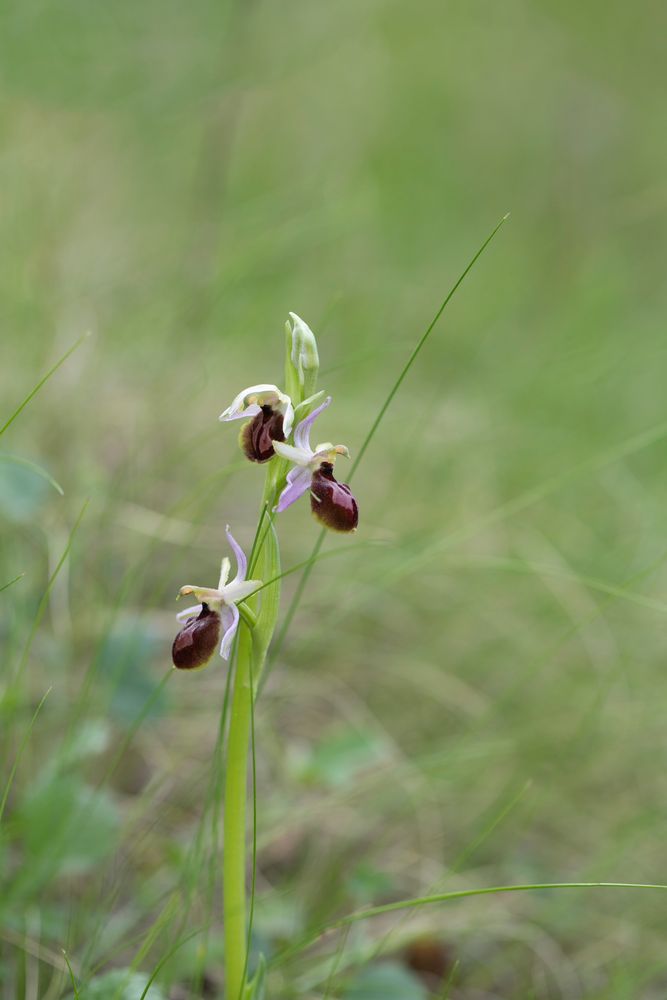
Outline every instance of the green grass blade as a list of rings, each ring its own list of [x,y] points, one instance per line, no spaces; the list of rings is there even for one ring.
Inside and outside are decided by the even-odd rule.
[[[0,587],[0,593],[5,590],[9,588],[14,584],[21,580],[25,575],[25,573],[21,573]]]
[[[72,986],[75,1000],[77,1000],[80,996],[75,977],[67,952],[63,948],[62,953],[68,970]]]
[[[37,610],[14,680],[16,681],[22,672],[28,660],[34,639],[47,606],[48,599],[56,579],[69,554],[76,533],[88,506],[89,500],[86,500],[83,505],[70,533],[64,550],[48,582],[38,606]]]
[[[325,933],[368,919],[388,913],[471,897],[505,893],[591,888],[646,889],[667,890],[667,884],[650,883],[598,882],[554,882],[485,887],[462,890],[458,890],[402,900],[357,911],[326,925],[322,925],[319,929],[274,957],[271,965],[278,966],[317,942]]]
[[[202,932],[206,928],[199,927],[180,940],[165,953],[154,968],[147,981],[139,1000],[145,1000],[151,987],[155,981],[161,970],[179,949]]]
[[[36,720],[52,688],[50,686],[42,697],[33,714],[31,720],[20,744],[13,764],[8,777],[0,804],[0,823],[1,823],[8,798],[15,775],[23,753],[26,747]]]
[[[476,252],[458,278],[444,299],[430,323],[416,345],[381,407],[353,463],[348,479],[349,481],[360,464],[386,413],[404,380],[447,306],[466,277],[509,217],[509,212],[498,223]]]
[[[365,454],[377,431],[381,422],[404,380],[450,301],[464,280],[505,222],[509,217],[509,212],[498,223],[473,256],[445,297],[431,321],[420,338],[394,384],[390,390],[361,446],[348,477],[350,481]],[[272,664],[279,655],[303,595],[314,564],[322,547],[327,529],[322,529],[313,547],[311,554],[289,606],[283,623],[274,644],[273,654],[264,671],[267,677]]]
[[[32,389],[0,429],[0,438],[41,388],[90,335],[88,331],[72,345]]]

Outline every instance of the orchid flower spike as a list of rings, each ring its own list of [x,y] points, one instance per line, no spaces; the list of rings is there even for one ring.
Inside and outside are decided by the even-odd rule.
[[[280,442],[274,442],[275,452],[295,464],[287,476],[287,485],[281,494],[275,510],[280,513],[310,490],[311,509],[316,519],[328,528],[342,533],[356,530],[358,523],[358,505],[348,485],[337,482],[333,474],[335,460],[338,455],[349,457],[348,449],[342,445],[334,445],[328,442],[317,445],[313,451],[310,445],[310,431],[313,423],[322,411],[330,405],[332,398],[328,396],[323,403],[297,425],[294,434],[294,446]]]
[[[177,620],[186,622],[175,638],[172,649],[173,664],[176,668],[190,670],[206,667],[213,656],[222,632],[220,655],[225,659],[229,659],[232,643],[238,627],[240,614],[236,605],[247,597],[261,585],[260,581],[246,580],[247,564],[246,556],[227,526],[226,535],[237,561],[237,574],[231,582],[227,583],[231,567],[230,560],[226,557],[222,560],[220,578],[217,589],[187,585],[181,588],[178,596],[193,595],[200,603],[178,613]]]
[[[240,419],[252,418],[243,426],[239,439],[241,448],[248,459],[262,464],[272,458],[275,452],[272,444],[276,441],[284,441],[290,434],[294,420],[294,410],[290,396],[281,392],[274,384],[259,384],[247,388],[237,395],[228,408],[220,415],[219,420],[225,422]]]

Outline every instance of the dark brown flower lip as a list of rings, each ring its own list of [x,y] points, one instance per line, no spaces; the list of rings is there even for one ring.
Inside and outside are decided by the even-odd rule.
[[[318,521],[331,530],[344,533],[355,532],[358,525],[358,506],[349,486],[336,480],[333,473],[333,464],[329,462],[322,462],[318,469],[313,473],[310,490],[311,502],[311,510]]]
[[[220,640],[221,624],[220,614],[210,609],[208,605],[203,603],[199,614],[188,619],[184,626],[175,637],[172,647],[172,661],[175,668],[185,670],[195,670],[206,666],[213,656]]]
[[[239,440],[241,448],[249,460],[260,464],[270,460],[275,455],[273,441],[285,441],[283,414],[275,410],[268,404],[264,404],[259,412],[242,427]]]

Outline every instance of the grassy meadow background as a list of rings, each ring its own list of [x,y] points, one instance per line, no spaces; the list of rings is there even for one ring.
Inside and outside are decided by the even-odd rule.
[[[268,997],[319,1000],[496,1000],[629,1000],[667,997],[667,895],[657,891],[600,889],[489,896],[382,916],[284,955],[314,929],[363,906],[449,889],[562,880],[667,882],[667,348],[666,333],[667,133],[664,128],[664,4],[436,0],[115,2],[21,0],[0,10],[0,280],[2,424],[71,343],[92,332],[3,434],[2,450],[47,467],[64,496],[27,467],[0,460],[1,584],[26,574],[1,595],[0,795],[12,777],[0,832],[0,996],[137,1000],[162,961],[148,1000],[223,996],[218,867],[220,766],[215,744],[226,675],[222,662],[192,677],[169,671],[176,593],[181,584],[215,579],[227,521],[245,546],[252,542],[263,477],[236,450],[236,430],[217,423],[218,414],[245,384],[282,380],[283,324],[289,309],[302,314],[319,336],[323,386],[335,397],[317,436],[346,442],[354,455],[414,344],[461,270],[504,213],[513,214],[452,301],[393,404],[354,480],[362,518],[357,537],[327,540],[341,555],[317,564],[257,709],[258,854],[255,947],[271,958]],[[285,568],[307,557],[318,532],[304,503],[279,519]],[[285,609],[298,578],[285,581]]]

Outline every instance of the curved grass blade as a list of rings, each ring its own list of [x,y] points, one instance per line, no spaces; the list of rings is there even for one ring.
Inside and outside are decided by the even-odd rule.
[[[0,461],[6,461],[26,467],[40,477],[44,479],[62,496],[64,496],[64,491],[57,481],[50,475],[50,473],[41,466],[25,458],[7,453],[0,453]]]
[[[7,420],[4,425],[0,428],[0,438],[41,388],[90,335],[87,331],[83,336],[78,339],[61,357],[33,388]]]
[[[70,978],[73,990],[74,1000],[79,1000],[80,996],[75,977],[67,952],[63,948],[62,952],[64,960],[65,961]]]
[[[38,606],[28,638],[13,681],[18,679],[29,658],[31,647],[47,606],[48,599],[56,579],[69,554],[76,533],[85,513],[89,503],[88,498],[84,503],[71,531],[65,548],[48,582]]]
[[[140,1000],[146,1000],[149,990],[155,981],[161,970],[173,956],[181,947],[200,934],[206,927],[200,927],[193,931],[168,950],[155,967],[149,978],[139,999]]]
[[[485,887],[447,892],[388,903],[354,912],[329,924],[323,925],[316,931],[286,949],[272,960],[273,967],[280,965],[318,941],[326,933],[371,918],[396,911],[472,897],[504,893],[590,888],[642,889],[667,890],[667,884],[650,883],[598,882],[557,882],[555,883],[540,883]]]
[[[408,373],[450,301],[468,274],[509,217],[508,212],[495,227],[476,252],[449,291],[439,307],[433,318],[420,338],[389,392],[361,446],[348,477],[348,483],[354,474],[374,437],[389,407]],[[265,677],[269,672],[274,661],[278,657],[302,597],[315,561],[322,547],[327,529],[322,529],[315,543],[310,557],[298,586],[287,610],[284,622],[276,639],[272,656],[265,669]]]
[[[429,325],[416,345],[385,400],[363,443],[352,465],[347,481],[351,480],[387,411],[409,371],[417,358],[445,309],[468,274],[509,217],[508,212],[499,222],[471,259],[444,299]]]

